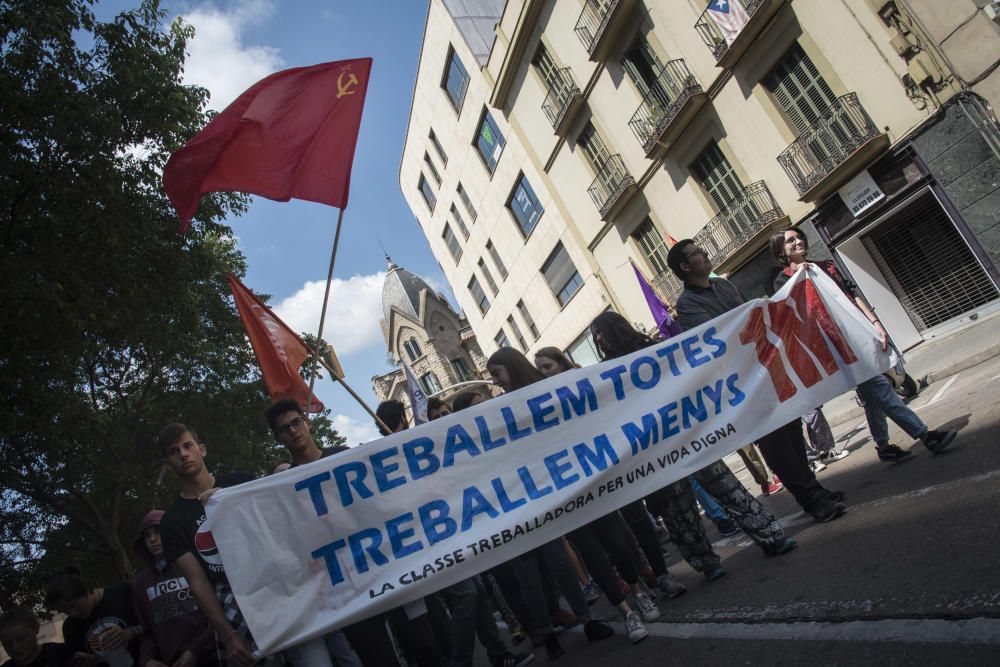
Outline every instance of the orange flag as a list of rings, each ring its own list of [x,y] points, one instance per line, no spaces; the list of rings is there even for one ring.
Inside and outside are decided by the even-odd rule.
[[[308,386],[298,372],[309,353],[309,349],[302,339],[293,331],[232,274],[227,274],[241,319],[254,351],[268,391],[273,400],[292,398],[308,412],[317,413],[324,409],[323,404],[310,391]]]

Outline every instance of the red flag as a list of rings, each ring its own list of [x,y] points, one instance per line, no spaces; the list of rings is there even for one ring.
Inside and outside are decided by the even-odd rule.
[[[666,240],[668,240],[670,244],[670,248],[677,244],[677,240],[672,237],[669,232],[665,230],[664,233]]]
[[[310,402],[310,389],[298,372],[309,353],[309,349],[301,338],[294,332],[232,274],[228,274],[231,289],[246,332],[253,348],[267,388],[272,400],[291,398],[297,401],[306,411],[315,413],[323,410],[324,406],[314,395]]]
[[[352,165],[372,61],[370,57],[286,70],[270,75],[247,90],[169,159],[163,173],[163,187],[181,220],[181,233],[185,232],[203,194],[218,191],[241,191],[283,202],[293,198],[327,204],[343,209],[347,205]]]

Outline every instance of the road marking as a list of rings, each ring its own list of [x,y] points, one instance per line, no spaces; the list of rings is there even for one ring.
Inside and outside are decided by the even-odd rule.
[[[942,398],[945,393],[952,385],[956,381],[960,374],[956,374],[951,377],[939,391],[922,407],[926,407],[936,402]]]
[[[1000,645],[1000,618],[974,618],[963,620],[924,619],[894,619],[863,621],[830,622],[756,623],[649,623],[645,625],[650,634],[657,637],[683,639],[720,639],[798,641],[850,641],[889,642],[912,644]],[[624,634],[624,624],[619,621],[612,621],[618,632]],[[573,632],[583,632],[578,626]]]
[[[993,381],[999,379],[1000,379],[1000,375],[998,375],[993,377],[986,381]]]

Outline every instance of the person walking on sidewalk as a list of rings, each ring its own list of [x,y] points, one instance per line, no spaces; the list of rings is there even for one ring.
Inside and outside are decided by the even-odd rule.
[[[864,405],[867,422],[881,461],[898,462],[912,458],[913,453],[890,443],[887,418],[891,419],[912,438],[920,440],[931,453],[937,454],[949,446],[956,436],[955,430],[930,430],[914,411],[907,407],[896,393],[892,383],[885,375],[881,374],[857,385],[857,393]],[[774,279],[774,290],[780,289],[807,260],[809,243],[804,233],[795,227],[776,231],[771,237],[770,246],[775,259],[786,267]],[[857,293],[856,286],[843,276],[832,261],[823,260],[812,263],[832,278],[841,289],[873,324],[881,337],[883,351],[888,350],[889,340],[887,332],[878,318],[862,297]]]
[[[843,515],[847,508],[842,502],[843,493],[829,491],[819,484],[806,459],[805,442],[800,419],[796,419],[757,439],[757,443],[766,462],[796,499],[797,503],[818,522],[828,522]],[[723,278],[711,277],[712,265],[707,253],[690,239],[684,239],[671,247],[667,257],[669,267],[684,284],[684,289],[676,303],[679,323],[687,331],[744,304],[747,300],[735,286]]]

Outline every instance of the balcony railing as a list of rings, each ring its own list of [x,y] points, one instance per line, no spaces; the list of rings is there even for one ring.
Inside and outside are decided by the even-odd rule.
[[[765,0],[729,0],[728,4],[729,8],[728,18],[716,20],[708,9],[704,11],[694,26],[707,46],[712,52],[717,63],[723,58],[738,35],[753,18],[755,14]],[[746,24],[740,25],[742,16],[747,16]]]
[[[726,205],[722,211],[694,236],[694,241],[707,252],[713,266],[718,267],[743,245],[771,223],[784,217],[784,214],[771,194],[764,181],[759,181],[745,187],[740,194]]]
[[[581,93],[574,79],[570,67],[555,70],[553,80],[549,82],[549,91],[542,104],[543,111],[555,130],[558,130],[573,102],[580,97]]]
[[[621,0],[586,0],[575,27],[575,31],[590,55],[593,54],[600,39],[606,29],[611,16]]]
[[[796,139],[777,159],[801,195],[805,194],[829,175],[862,145],[879,135],[880,131],[859,102],[856,93],[850,93],[837,99],[832,106]]]
[[[627,189],[635,185],[635,180],[626,168],[620,154],[615,154],[607,157],[599,167],[597,176],[588,189],[589,194],[600,212],[602,219],[606,218],[617,202]]]
[[[702,91],[701,86],[681,58],[669,62],[665,65],[645,95],[629,123],[634,134],[642,145],[645,152],[649,154],[686,101],[693,95]]]
[[[657,289],[660,295],[671,305],[675,305],[677,298],[683,290],[683,283],[672,271],[668,270],[658,275],[652,279],[653,286]]]

